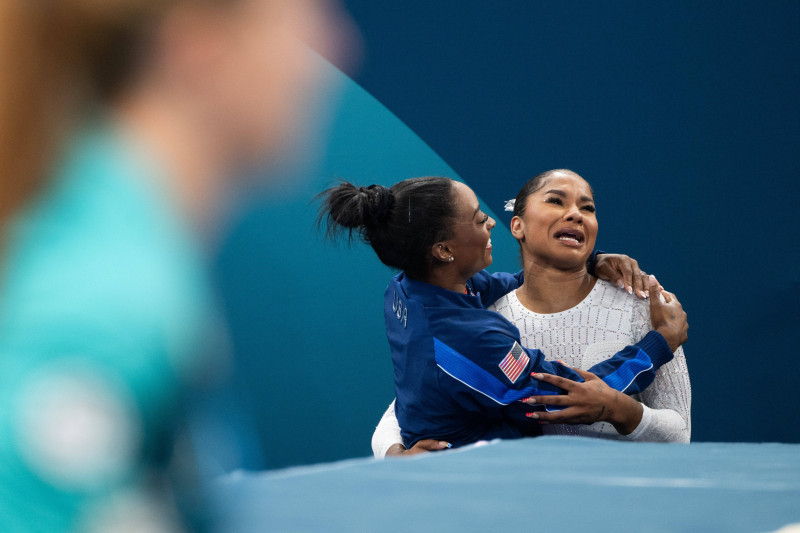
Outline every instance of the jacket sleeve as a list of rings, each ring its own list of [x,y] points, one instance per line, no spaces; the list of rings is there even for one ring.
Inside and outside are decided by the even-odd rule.
[[[470,316],[453,317],[460,327],[434,332],[434,353],[436,365],[447,375],[473,391],[477,400],[487,406],[505,406],[533,395],[561,394],[561,390],[547,383],[538,381],[531,376],[532,372],[550,373],[579,382],[583,381],[577,372],[559,363],[545,360],[545,356],[540,350],[521,347],[518,329],[501,316],[491,312],[475,310]],[[652,332],[636,345],[626,347],[609,359],[589,369],[614,389],[630,394],[639,392],[652,382],[657,369],[673,357],[661,334]]]
[[[611,387],[615,389],[630,395],[642,392],[652,383],[656,376],[656,372],[659,368],[673,359],[674,355],[662,335],[655,331],[650,331],[643,339],[634,345],[626,347],[607,360],[597,364],[588,369],[599,377]]]
[[[491,274],[484,270],[472,277],[468,282],[468,287],[479,297],[484,308],[488,307],[504,295],[516,289],[521,286],[524,280],[524,274],[522,270],[514,274],[500,272]]]

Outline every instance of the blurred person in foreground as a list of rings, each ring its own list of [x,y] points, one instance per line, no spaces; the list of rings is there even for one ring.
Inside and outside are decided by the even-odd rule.
[[[303,114],[307,97],[319,83],[306,45],[332,56],[340,54],[345,17],[326,0],[56,0],[46,3],[21,0],[0,2],[0,531],[170,531],[183,528],[164,474],[182,394],[199,364],[196,354],[210,314],[209,295],[199,234],[207,227],[231,175],[276,155]]]

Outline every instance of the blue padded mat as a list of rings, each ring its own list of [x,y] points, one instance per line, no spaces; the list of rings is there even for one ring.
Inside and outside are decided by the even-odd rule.
[[[509,441],[404,459],[381,461],[365,459],[261,473],[235,473],[219,481],[214,488],[224,531],[238,532],[357,532],[430,531],[438,533],[457,531],[675,531],[766,532],[800,520],[800,444],[766,444],[701,443],[689,445],[630,443],[563,437],[544,437]]]

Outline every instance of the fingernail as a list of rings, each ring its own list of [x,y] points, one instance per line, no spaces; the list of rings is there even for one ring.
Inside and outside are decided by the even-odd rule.
[[[532,371],[531,376],[535,378],[538,378],[542,375],[539,373],[533,372]]]
[[[444,441],[441,441],[438,443],[440,447],[450,447],[449,443],[448,443]]]
[[[519,400],[523,403],[526,403],[530,401],[532,399],[529,397]]]
[[[449,449],[450,448],[452,448],[452,444],[451,443],[447,443],[446,447]]]
[[[621,289],[624,288],[624,284],[622,280],[617,280],[616,285],[617,287]]]
[[[658,283],[655,276],[651,274],[649,277],[649,282],[651,286],[654,286],[658,284]]]
[[[627,285],[626,290],[627,292],[632,295],[633,293],[633,291],[632,287],[628,286]]]
[[[534,413],[527,413],[526,415],[528,418],[537,419],[539,418],[539,415],[537,413],[533,412]]]

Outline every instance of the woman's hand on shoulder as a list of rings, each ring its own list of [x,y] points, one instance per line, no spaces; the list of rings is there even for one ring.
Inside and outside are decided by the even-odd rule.
[[[675,295],[663,289],[654,276],[650,276],[650,311],[652,327],[662,335],[670,347],[671,351],[675,352],[679,346],[688,341],[688,321],[686,313]]]
[[[610,387],[593,373],[575,369],[585,380],[581,383],[550,374],[532,374],[535,379],[552,384],[564,390],[567,394],[534,396],[523,400],[523,404],[559,406],[564,410],[550,412],[540,411],[530,413],[526,416],[541,423],[566,424],[590,424],[602,421],[611,423],[620,434],[625,435],[630,434],[640,424],[643,408],[636,400]]]
[[[395,456],[408,456],[423,453],[444,450],[450,448],[450,444],[444,441],[433,439],[424,439],[419,441],[410,449],[406,449],[404,445],[400,443],[393,444],[386,452],[385,457]]]
[[[640,299],[648,299],[648,275],[640,269],[638,262],[634,259],[624,254],[604,254],[597,254],[594,271],[597,277],[615,284],[620,288],[624,288],[630,294],[636,294]]]

